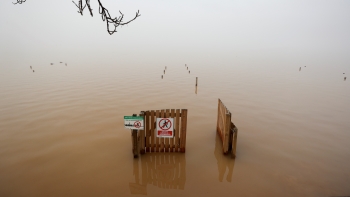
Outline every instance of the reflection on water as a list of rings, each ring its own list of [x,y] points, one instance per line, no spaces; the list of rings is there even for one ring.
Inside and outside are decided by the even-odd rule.
[[[228,155],[224,155],[222,151],[222,143],[220,138],[218,134],[216,134],[216,141],[214,153],[215,157],[216,157],[219,175],[219,181],[222,182],[227,169],[228,167],[228,173],[226,177],[227,182],[231,182],[232,180],[232,176],[235,160],[236,159],[230,158],[232,157]]]
[[[199,86],[195,86],[195,94],[197,94],[197,87]]]
[[[133,174],[135,179],[135,183],[129,183],[130,193],[135,194],[147,195],[147,184],[155,186],[159,188],[168,189],[177,189],[184,190],[186,179],[186,163],[184,154],[174,153],[151,153],[142,155],[139,159],[135,159],[133,163]]]

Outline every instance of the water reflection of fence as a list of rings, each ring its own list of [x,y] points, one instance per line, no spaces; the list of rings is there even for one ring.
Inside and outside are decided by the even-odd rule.
[[[219,135],[222,141],[223,145],[223,150],[224,154],[231,152],[232,156],[234,157],[236,156],[236,152],[237,136],[238,130],[235,125],[231,122],[231,113],[222,102],[219,98],[218,101],[218,105],[217,126],[217,132]]]
[[[219,174],[218,178],[220,182],[222,182],[228,168],[228,174],[227,172],[226,178],[227,182],[231,182],[232,180],[233,171],[234,167],[235,160],[229,158],[222,154],[222,145],[221,140],[219,135],[216,135],[216,140],[214,154],[217,161],[218,172]]]
[[[159,188],[170,189],[178,189],[183,190],[185,186],[186,176],[186,169],[185,171],[186,164],[185,159],[185,155],[181,154],[170,154],[160,153],[158,154],[146,154],[142,156],[140,160],[134,160],[133,172],[135,179],[135,183],[129,183],[129,186],[131,194],[138,194],[147,195],[147,185],[151,185],[155,186]]]
[[[140,153],[142,154],[146,152],[185,152],[186,146],[186,141],[187,119],[187,109],[167,109],[165,110],[152,110],[141,112],[144,117],[145,126],[145,130],[140,130],[139,132],[140,144],[139,142],[140,148]],[[160,138],[156,137],[156,118],[174,118],[174,138]]]

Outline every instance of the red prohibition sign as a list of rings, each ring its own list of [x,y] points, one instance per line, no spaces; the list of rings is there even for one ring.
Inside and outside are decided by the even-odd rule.
[[[172,124],[170,120],[165,118],[164,118],[160,120],[158,124],[160,129],[165,130],[169,130],[171,128]]]
[[[134,127],[139,128],[141,127],[141,122],[137,121],[135,122],[134,123]]]

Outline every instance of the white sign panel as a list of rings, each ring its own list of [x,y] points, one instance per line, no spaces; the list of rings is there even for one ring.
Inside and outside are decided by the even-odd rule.
[[[169,138],[173,138],[174,136],[174,122],[173,118],[157,118],[156,124],[157,126],[157,137]]]
[[[139,116],[124,116],[124,124],[126,129],[145,130],[144,129],[144,121],[143,117]]]

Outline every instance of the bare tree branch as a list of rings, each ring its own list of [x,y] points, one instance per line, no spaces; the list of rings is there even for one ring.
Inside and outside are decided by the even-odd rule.
[[[12,4],[21,4],[27,1],[25,0],[17,0],[17,2],[15,3]]]
[[[108,10],[104,7],[100,1],[101,0],[98,0],[99,6],[99,12],[101,15],[103,21],[106,21],[107,25],[107,32],[111,35],[116,32],[117,32],[116,29],[118,26],[122,26],[127,24],[131,22],[141,15],[139,13],[139,9],[136,13],[135,17],[132,19],[126,22],[123,22],[123,20],[124,14],[120,11],[118,12],[122,15],[117,18],[116,16],[114,19],[112,18],[111,17]],[[110,24],[114,25],[114,29],[111,30],[109,26],[110,26]]]
[[[119,10],[120,16],[118,17],[112,18],[108,11],[102,4],[100,0],[97,0],[99,4],[99,12],[101,15],[103,21],[106,21],[107,27],[107,32],[111,35],[116,32],[117,32],[116,29],[117,27],[125,25],[133,21],[138,17],[142,15],[139,14],[139,9],[136,13],[135,17],[132,19],[126,22],[123,22],[124,14],[120,11]],[[79,12],[82,16],[85,8],[88,7],[91,17],[93,14],[90,4],[90,0],[84,0],[85,2],[84,6],[83,4],[83,0],[79,0],[79,1],[80,2],[76,3],[73,1],[72,1],[76,6],[78,9],[78,14]],[[12,4],[21,4],[27,1],[25,0],[17,0],[17,2]],[[113,25],[114,27],[115,28],[111,27],[110,29],[110,25]]]
[[[78,4],[77,4],[73,1],[72,1],[77,7],[79,9],[78,12],[79,13],[82,15],[83,15],[83,10],[85,9],[86,5],[86,3],[84,7],[82,4],[82,0],[79,0]]]

